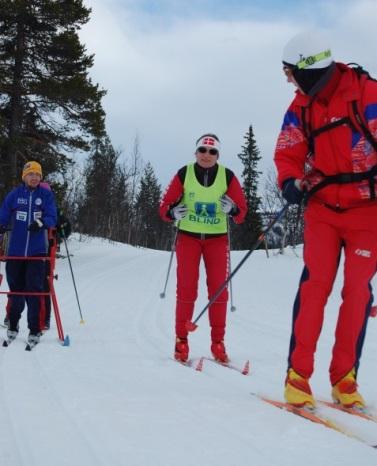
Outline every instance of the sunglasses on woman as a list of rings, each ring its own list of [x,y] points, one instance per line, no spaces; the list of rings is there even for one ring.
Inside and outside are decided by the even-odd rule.
[[[208,152],[211,155],[218,155],[218,150],[213,148],[206,149],[208,148],[205,147],[200,147],[196,150],[198,150],[198,152],[203,154]]]

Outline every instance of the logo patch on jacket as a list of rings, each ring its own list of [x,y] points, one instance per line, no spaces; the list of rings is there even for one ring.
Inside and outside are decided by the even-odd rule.
[[[195,214],[201,217],[208,217],[212,218],[216,217],[216,203],[214,203],[196,202],[195,205]]]
[[[17,198],[17,204],[23,205],[27,205],[28,203],[28,199],[26,198]]]
[[[220,219],[216,217],[216,203],[196,202],[194,206],[195,210],[195,214],[189,214],[189,220],[193,222],[208,224],[212,224],[214,225],[219,223]]]
[[[16,220],[23,221],[25,222],[27,219],[27,212],[21,211],[17,211],[16,216]]]
[[[366,258],[370,258],[371,256],[371,252],[370,250],[356,249],[355,252],[355,254]]]

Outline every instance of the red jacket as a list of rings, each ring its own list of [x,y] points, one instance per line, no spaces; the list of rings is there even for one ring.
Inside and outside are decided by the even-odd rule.
[[[357,122],[353,122],[358,131],[351,129],[349,125],[344,124],[320,134],[314,140],[314,153],[310,154],[308,139],[303,127],[302,116],[303,107],[309,106],[310,97],[296,90],[296,95],[285,115],[283,125],[277,143],[275,153],[275,161],[278,172],[278,181],[280,188],[286,179],[293,178],[304,180],[309,190],[326,176],[344,173],[354,173],[365,172],[377,164],[377,154],[365,137]],[[355,71],[343,64],[337,62],[337,68],[329,83],[325,87],[313,100],[306,112],[306,122],[314,130],[344,117],[354,115],[350,110],[352,101],[358,100],[360,112],[371,133],[377,140],[377,82],[358,77]],[[370,195],[368,180],[344,184],[331,184],[315,193],[312,198],[335,207],[346,208],[362,204],[369,201]]]
[[[179,203],[183,195],[184,186],[183,187],[187,166],[181,168],[171,181],[164,193],[160,204],[159,211],[161,218],[166,221],[174,221],[169,215],[170,208],[173,207]],[[228,187],[226,194],[231,198],[238,208],[237,214],[233,216],[234,222],[238,224],[243,222],[247,212],[247,206],[244,194],[238,180],[232,171],[226,168],[226,176]],[[209,186],[213,181],[217,172],[217,165],[207,170],[195,164],[195,172],[198,180],[201,184],[201,175],[207,171],[209,175]]]

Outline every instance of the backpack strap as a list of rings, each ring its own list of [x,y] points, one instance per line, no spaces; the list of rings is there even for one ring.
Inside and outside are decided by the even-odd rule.
[[[325,178],[317,184],[309,191],[305,195],[305,204],[309,199],[309,198],[321,189],[329,185],[333,184],[337,184],[341,185],[369,180],[370,195],[370,199],[373,200],[376,198],[375,189],[374,185],[376,180],[374,178],[377,174],[377,164],[369,170],[365,172],[355,173],[344,173],[333,175],[325,176]]]
[[[350,126],[353,126],[351,120],[349,116],[339,119],[334,121],[319,128],[312,131],[312,137],[314,138],[323,133],[339,126],[346,124]]]
[[[314,139],[322,133],[333,129],[346,123],[354,132],[361,132],[377,154],[377,141],[369,129],[359,108],[359,100],[354,100],[350,102],[349,111],[349,115],[309,132],[308,138],[309,144],[309,149],[313,154],[314,146]],[[359,173],[344,173],[327,176],[310,190],[305,196],[305,203],[310,197],[321,189],[331,184],[344,184],[364,181],[368,179],[369,185],[370,197],[371,201],[376,199],[375,181],[375,176],[377,176],[377,163],[370,170]],[[366,79],[369,79],[369,75],[360,76],[361,86],[365,84]],[[303,120],[303,126],[305,134],[308,134],[308,124]],[[306,117],[303,107],[302,118]]]

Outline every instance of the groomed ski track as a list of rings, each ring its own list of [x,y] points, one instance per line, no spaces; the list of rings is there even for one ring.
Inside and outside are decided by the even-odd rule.
[[[175,266],[174,260],[165,299],[160,298],[166,275],[169,253],[131,247],[95,239],[80,241],[76,237],[68,243],[85,323],[81,324],[67,259],[58,259],[58,279],[55,283],[65,333],[70,337],[71,345],[65,348],[58,343],[55,321],[30,354],[24,351],[27,334],[25,314],[22,319],[19,337],[7,348],[0,348],[0,414],[0,464],[6,466],[151,466],[216,466],[254,464],[260,466],[333,466],[376,465],[377,452],[340,434],[275,409],[250,396],[253,391],[279,400],[282,396],[291,319],[291,308],[303,262],[288,250],[285,256],[271,254],[269,260],[263,251],[255,251],[233,282],[235,313],[228,312],[227,348],[233,363],[242,365],[246,359],[250,359],[250,376],[245,376],[215,364],[205,363],[201,373],[172,361],[174,338]],[[327,370],[330,357],[340,292],[340,273],[327,309],[324,326],[318,349],[312,387],[318,398],[329,399],[330,391]],[[377,366],[377,319],[370,319],[368,332],[359,374],[359,383],[364,396],[376,411],[377,397],[375,377]],[[203,315],[197,330],[190,337],[191,357],[209,356],[210,343],[207,315]],[[376,424],[331,410],[331,415],[357,433],[377,440]],[[206,303],[205,279],[202,271],[196,314]],[[232,253],[232,266],[236,266],[245,252]]]

